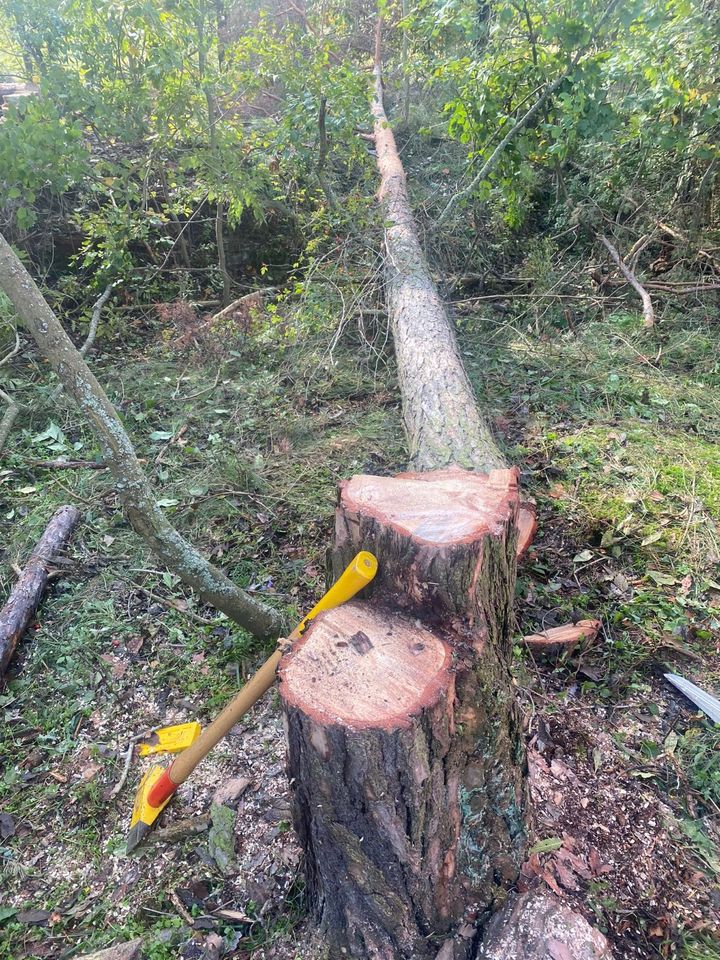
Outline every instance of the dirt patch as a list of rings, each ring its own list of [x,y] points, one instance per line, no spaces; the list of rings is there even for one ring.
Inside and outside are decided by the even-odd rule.
[[[539,880],[570,901],[610,937],[617,960],[672,956],[684,933],[691,931],[712,932],[720,926],[720,899],[703,862],[693,853],[679,826],[677,813],[660,798],[647,770],[619,750],[611,734],[621,732],[628,722],[614,723],[608,711],[590,706],[569,708],[555,715],[544,713],[536,717],[528,755],[532,801],[535,820],[532,852],[523,868],[523,884]],[[640,702],[628,706],[639,714],[643,708]]]

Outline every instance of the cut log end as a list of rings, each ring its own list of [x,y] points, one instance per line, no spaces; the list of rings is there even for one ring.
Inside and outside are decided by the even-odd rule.
[[[406,473],[393,477],[355,476],[341,486],[340,505],[344,511],[373,518],[419,544],[442,547],[473,542],[488,534],[496,535],[516,511],[518,474],[516,469],[493,470],[488,474],[480,474],[454,467],[426,473]]]
[[[411,717],[434,705],[450,684],[451,651],[442,639],[414,621],[387,609],[366,603],[349,603],[318,616],[280,664],[281,697],[286,706],[296,708],[319,724],[340,724],[349,729],[379,728],[388,730],[408,727]]]

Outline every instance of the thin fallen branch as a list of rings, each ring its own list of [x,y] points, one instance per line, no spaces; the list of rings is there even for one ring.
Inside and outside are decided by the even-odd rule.
[[[0,614],[0,677],[5,672],[18,642],[28,627],[41,601],[48,583],[54,560],[67,544],[80,518],[80,512],[74,507],[66,505],[56,511],[39,540]]]
[[[7,404],[7,408],[0,423],[0,454],[2,452],[12,429],[21,409],[20,404],[12,397],[4,391],[0,389],[0,398]],[[19,333],[16,327],[15,332],[15,342],[14,346],[11,350],[0,362],[0,367],[9,362],[20,351],[20,342]]]
[[[93,307],[89,329],[86,339],[79,351],[79,355],[84,359],[94,344],[101,315],[103,308],[111,295],[114,284],[110,284],[96,301]],[[63,384],[58,384],[51,394],[51,402],[57,400],[63,391]]]
[[[675,239],[685,243],[690,243],[688,235],[679,230],[662,221],[658,221],[658,227],[664,232]],[[720,261],[707,250],[703,249],[697,249],[697,256],[707,261],[716,272],[720,273]]]
[[[81,355],[84,359],[94,344],[101,315],[103,309],[110,297],[113,289],[114,284],[110,284],[96,301],[93,307],[89,329],[85,342],[79,351]]]
[[[273,287],[268,287],[256,290],[242,296],[209,318],[201,327],[197,328],[199,332],[204,327],[209,327],[221,320],[233,316],[238,310],[244,312],[254,309],[258,309],[263,306],[265,297],[274,294],[277,288]]]
[[[653,327],[655,323],[655,315],[650,296],[647,291],[639,282],[635,276],[622,259],[619,253],[612,243],[605,237],[601,235],[600,239],[607,249],[618,268],[628,282],[635,290],[641,299],[643,304],[643,315],[644,319],[643,326],[647,328]]]
[[[243,591],[224,574],[205,559],[174,527],[158,503],[153,489],[139,462],[131,441],[114,407],[29,274],[4,238],[0,234],[0,286],[14,305],[20,319],[85,417],[101,447],[101,452],[115,483],[115,491],[133,528],[156,555],[206,602],[212,604],[258,637],[275,637],[282,633],[285,620],[276,611]]]
[[[119,577],[136,591],[143,594],[152,602],[156,602],[170,610],[174,611],[203,626],[217,626],[217,620],[210,620],[182,607],[178,602],[171,599],[164,598],[143,587],[132,580]]]
[[[125,753],[123,770],[118,781],[107,796],[108,800],[112,799],[121,791],[127,780],[136,744],[141,741],[147,739],[155,730],[138,734],[130,739]]]
[[[27,461],[28,465],[37,468],[52,470],[61,469],[87,469],[100,470],[107,469],[107,464],[101,461],[89,460],[68,460],[59,459],[55,460],[33,460]]]
[[[2,452],[16,420],[20,412],[20,405],[1,390],[3,400],[9,401],[7,408],[0,423],[0,454]]]

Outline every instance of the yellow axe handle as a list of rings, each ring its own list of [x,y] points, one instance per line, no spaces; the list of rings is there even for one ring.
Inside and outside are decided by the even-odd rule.
[[[211,724],[203,731],[195,742],[178,755],[167,772],[175,785],[183,783],[199,763],[273,684],[283,651],[279,648],[265,662]],[[377,560],[370,552],[360,551],[337,581],[288,637],[290,641],[298,639],[310,621],[320,612],[340,605],[353,597],[374,578],[377,568]]]

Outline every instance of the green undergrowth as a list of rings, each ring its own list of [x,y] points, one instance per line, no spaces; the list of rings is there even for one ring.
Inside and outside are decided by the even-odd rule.
[[[651,333],[640,330],[637,315],[621,314],[579,324],[574,332],[550,326],[530,330],[521,318],[498,320],[492,312],[459,318],[461,349],[473,383],[527,491],[537,499],[541,535],[521,567],[518,591],[521,630],[593,615],[604,622],[584,673],[565,660],[556,667],[559,711],[571,682],[590,700],[611,704],[631,694],[647,695],[654,667],[668,665],[717,691],[720,679],[715,637],[720,624],[717,571],[720,476],[715,451],[720,429],[720,364],[711,331],[695,317],[673,316]],[[34,628],[22,642],[0,704],[5,719],[0,732],[0,810],[13,818],[15,833],[0,840],[0,856],[13,891],[43,889],[22,903],[25,908],[59,910],[56,923],[38,928],[1,918],[6,956],[33,956],[33,945],[97,946],[162,924],[152,913],[116,927],[72,918],[73,905],[92,894],[70,890],[54,873],[44,880],[44,862],[24,864],[27,846],[50,834],[63,856],[86,861],[97,873],[121,849],[129,811],[106,795],[121,774],[126,740],[171,710],[180,717],[206,719],[231,696],[264,653],[246,632],[202,604],[146,552],[124,520],[105,471],[41,469],[34,462],[60,457],[94,459],[98,450],[76,411],[63,399],[50,403],[52,384],[36,358],[13,368],[14,387],[30,410],[15,432],[0,473],[0,515],[5,533],[2,591],[11,589],[11,563],[22,564],[53,511],[64,502],[77,504],[84,515],[70,552],[73,564],[56,583]],[[101,344],[91,363],[118,409],[172,522],[235,581],[293,616],[300,616],[322,589],[338,481],[357,472],[391,473],[405,467],[404,441],[392,368],[383,358],[365,356],[349,329],[331,351],[329,335],[281,349],[272,340],[212,357],[177,352],[163,340]],[[706,725],[679,730],[673,756],[688,790],[704,810],[719,803],[717,737]],[[687,943],[687,960],[710,956],[701,938]],[[648,741],[646,760],[668,747]],[[686,841],[702,854],[703,833]],[[133,917],[136,903],[129,894],[125,907]]]
[[[552,550],[531,551],[525,568],[533,579],[533,589],[566,615],[577,611],[601,617],[609,626],[606,654],[615,659],[619,646],[628,664],[644,661],[667,634],[686,639],[689,630],[700,651],[713,648],[712,634],[720,625],[718,563],[720,556],[720,465],[717,442],[720,437],[720,354],[708,325],[695,315],[675,315],[650,333],[640,327],[637,316],[621,313],[602,320],[590,320],[574,331],[550,326],[539,335],[519,323],[473,317],[464,321],[463,349],[475,386],[495,415],[499,430],[506,433],[509,458],[520,465],[525,488],[537,499],[542,524],[556,542],[543,543]],[[574,578],[574,590],[562,582]]]
[[[524,488],[537,500],[540,536],[520,566],[518,589],[519,634],[590,617],[601,620],[601,630],[593,644],[564,656],[541,676],[518,642],[517,682],[543,699],[544,711],[560,715],[580,702],[592,713],[599,705],[610,710],[604,728],[612,730],[627,717],[638,716],[650,732],[630,737],[616,728],[615,742],[628,769],[637,768],[675,813],[683,847],[711,886],[720,880],[716,821],[720,808],[720,753],[717,727],[667,703],[673,697],[661,676],[666,669],[682,674],[720,696],[720,660],[717,643],[720,627],[720,457],[720,354],[708,319],[696,312],[670,314],[652,333],[642,329],[637,315],[623,314],[588,320],[571,331],[561,325],[529,329],[519,307],[516,319],[497,321],[491,311],[463,319],[461,344],[475,388],[491,411],[511,461],[520,466]],[[669,955],[694,960],[720,958],[716,939],[700,933],[677,938]],[[608,905],[604,911],[612,928],[627,923],[627,913]],[[623,714],[623,706],[636,705],[632,714]]]
[[[155,913],[136,913],[137,899],[153,894],[155,883],[127,892],[118,909],[138,917],[134,925],[104,918],[78,906],[98,892],[74,889],[46,867],[46,856],[62,859],[73,869],[82,861],[94,876],[101,876],[107,856],[122,856],[136,769],[117,800],[107,794],[121,776],[128,738],[164,721],[168,708],[174,718],[207,720],[233,695],[266,652],[246,632],[200,602],[150,556],[124,520],[105,470],[40,468],[37,460],[98,458],[97,447],[75,409],[63,399],[50,402],[52,383],[34,357],[13,372],[14,386],[30,409],[14,433],[0,472],[0,515],[4,531],[1,592],[11,590],[13,562],[21,567],[52,514],[63,502],[77,505],[83,516],[68,553],[71,563],[49,593],[36,622],[19,645],[6,687],[0,693],[0,811],[13,821],[0,840],[0,871],[7,881],[0,903],[0,957],[54,956],[74,945],[90,948],[161,926]],[[276,351],[249,346],[218,358],[174,351],[158,338],[153,342],[102,344],[91,364],[118,410],[172,522],[236,582],[296,619],[322,591],[338,481],[355,473],[396,471],[404,465],[403,438],[397,403],[384,368],[376,370],[353,345],[337,347],[330,357],[326,340]],[[24,909],[56,911],[58,916],[37,926],[17,922],[15,915]],[[160,960],[174,954],[161,942],[150,955]],[[36,861],[26,855],[34,844],[41,855]],[[170,868],[160,880],[165,888],[174,874]]]

